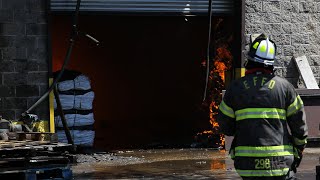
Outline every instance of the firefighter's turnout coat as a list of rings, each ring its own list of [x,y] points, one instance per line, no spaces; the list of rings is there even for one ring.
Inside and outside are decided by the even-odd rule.
[[[219,112],[217,118],[222,133],[229,136],[235,136],[230,151],[231,158],[233,158],[236,171],[239,175],[244,177],[261,176],[283,176],[287,174],[290,168],[296,153],[294,145],[306,145],[307,131],[306,119],[302,100],[293,87],[287,80],[273,75],[259,72],[254,72],[234,81],[230,84],[219,107]]]

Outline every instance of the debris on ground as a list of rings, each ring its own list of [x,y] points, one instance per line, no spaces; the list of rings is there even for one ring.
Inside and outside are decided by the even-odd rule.
[[[130,157],[118,156],[117,154],[113,153],[94,153],[92,154],[77,154],[77,163],[98,163],[100,162],[106,164],[106,163],[110,165],[126,165],[131,164],[144,163],[149,162],[143,158],[128,156]]]

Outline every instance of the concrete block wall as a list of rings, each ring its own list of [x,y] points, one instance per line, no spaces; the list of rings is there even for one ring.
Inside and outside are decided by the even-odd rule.
[[[248,45],[250,38],[250,34],[260,33],[264,33],[270,36],[270,38],[277,43],[278,51],[277,57],[279,65],[283,67],[276,70],[277,75],[284,77],[292,83],[296,88],[304,88],[305,86],[299,77],[300,75],[296,66],[292,59],[293,56],[297,56],[306,55],[310,65],[318,84],[320,80],[320,10],[320,0],[245,0],[245,26],[246,42]],[[246,46],[246,50],[248,50],[248,46]]]
[[[47,42],[48,38],[47,31],[46,0],[0,0],[0,115],[6,119],[17,119],[23,111],[27,110],[45,91],[48,87],[48,70],[47,47]],[[48,119],[48,103],[46,100],[33,112],[38,114],[41,119]]]

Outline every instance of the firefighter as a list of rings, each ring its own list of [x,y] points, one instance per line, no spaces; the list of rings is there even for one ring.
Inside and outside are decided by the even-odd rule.
[[[234,161],[234,165],[237,172],[243,179],[291,179],[300,163],[302,158],[302,153],[305,147],[307,140],[307,129],[306,118],[303,105],[303,102],[293,86],[288,81],[273,74],[276,51],[276,44],[263,34],[261,34],[251,43],[247,60],[245,64],[246,71],[245,76],[232,82],[227,89],[220,105],[217,117],[221,132],[228,136],[234,136],[234,138],[229,152],[231,157]]]

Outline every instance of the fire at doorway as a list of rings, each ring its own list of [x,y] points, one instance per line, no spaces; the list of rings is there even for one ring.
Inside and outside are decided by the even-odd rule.
[[[190,146],[194,141],[194,137],[197,133],[212,129],[211,118],[208,111],[203,110],[202,103],[204,84],[206,72],[202,62],[206,57],[208,22],[205,16],[178,17],[120,16],[82,14],[79,18],[79,28],[95,37],[100,43],[99,47],[84,38],[76,42],[68,69],[80,71],[91,79],[92,88],[95,93],[95,98],[93,103],[95,136],[95,147],[103,149],[121,148],[170,147]],[[52,71],[59,70],[68,46],[71,19],[69,15],[54,14],[51,23],[52,59]],[[233,53],[234,49],[239,46],[240,42],[233,34],[240,34],[240,28],[235,27],[235,17],[214,17],[212,23],[217,25],[220,20],[220,32],[223,38],[219,38],[215,40],[229,40],[223,43],[218,41],[212,48],[216,50],[223,48]],[[228,47],[218,46],[227,43]],[[219,51],[212,51],[217,55]],[[210,107],[214,107],[209,102]]]

